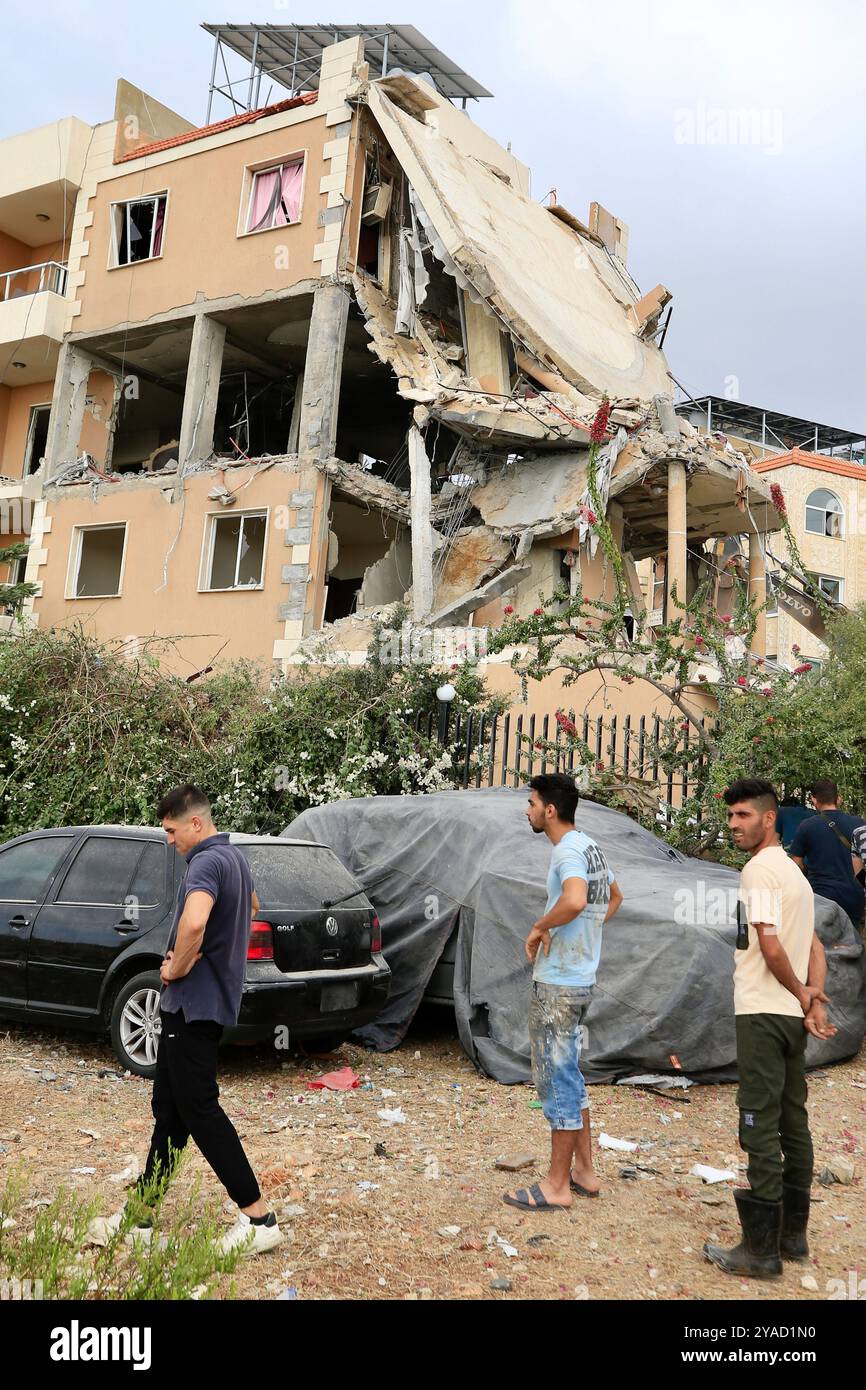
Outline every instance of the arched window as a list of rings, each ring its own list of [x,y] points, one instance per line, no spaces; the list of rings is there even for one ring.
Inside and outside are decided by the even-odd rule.
[[[831,491],[821,488],[813,491],[807,498],[805,512],[805,528],[807,532],[823,536],[842,537],[843,508],[840,501]]]

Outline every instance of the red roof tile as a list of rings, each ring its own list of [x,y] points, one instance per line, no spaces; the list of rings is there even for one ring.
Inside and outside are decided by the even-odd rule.
[[[759,462],[752,464],[753,470],[759,473],[769,472],[782,467],[796,465],[819,471],[855,478],[866,482],[866,467],[853,463],[817,454],[798,448],[794,448],[784,453],[765,458]]]
[[[142,146],[116,159],[115,163],[125,162],[169,149],[246,124],[252,123],[262,118],[304,105],[312,104],[317,100],[318,92],[312,92],[255,110],[242,113],[219,122],[198,128]]]

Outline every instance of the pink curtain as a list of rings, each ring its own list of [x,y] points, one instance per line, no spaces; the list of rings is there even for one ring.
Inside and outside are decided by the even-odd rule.
[[[270,225],[273,214],[274,199],[278,188],[279,176],[279,170],[269,170],[260,172],[255,176],[251,209],[248,230],[254,231]]]
[[[303,178],[303,162],[276,169],[259,172],[255,179],[248,231],[255,231],[289,224],[297,221],[299,217],[301,193]]]
[[[157,203],[156,218],[153,242],[153,257],[159,256],[161,252],[166,205],[166,199],[160,198]]]
[[[299,215],[302,183],[303,179],[303,163],[298,163],[282,167],[282,196],[281,203],[277,210],[276,225],[282,225],[298,221]]]

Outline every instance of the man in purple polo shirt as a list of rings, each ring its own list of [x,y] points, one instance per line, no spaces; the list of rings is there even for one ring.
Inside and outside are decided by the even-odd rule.
[[[146,1166],[139,1187],[158,1174],[168,1174],[191,1136],[241,1212],[238,1221],[221,1242],[224,1252],[242,1245],[244,1255],[268,1250],[283,1240],[274,1213],[268,1211],[236,1130],[218,1102],[217,1051],[223,1028],[236,1023],[241,1001],[251,921],[259,906],[246,860],[231,844],[227,833],[217,833],[208,799],[199,788],[187,783],[167,793],[156,808],[169,842],[186,858],[187,867],[179,892],[174,921],[160,975],[163,985],[160,1001],[161,1029],[152,1101],[155,1124]],[[106,1235],[119,1226],[123,1212],[105,1220]]]

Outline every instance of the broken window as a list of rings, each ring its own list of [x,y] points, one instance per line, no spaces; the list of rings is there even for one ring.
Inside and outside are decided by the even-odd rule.
[[[95,597],[102,598],[120,596],[126,537],[126,522],[121,524],[75,528],[71,588],[67,596],[76,598]]]
[[[843,603],[844,581],[840,578],[809,571],[808,577],[814,587],[832,602],[839,604]]]
[[[23,475],[28,476],[36,472],[40,466],[46,447],[51,407],[50,403],[45,405],[31,406],[25,451]]]
[[[167,198],[166,192],[154,196],[113,205],[114,266],[124,266],[159,257],[162,251]]]
[[[253,172],[245,232],[256,232],[299,222],[305,160],[301,158]]]
[[[267,512],[247,512],[234,515],[211,517],[210,522],[205,588],[209,590],[225,590],[259,588],[263,585],[264,554]]]
[[[816,489],[807,497],[805,513],[805,530],[811,533],[840,539],[843,533],[842,524],[844,510],[840,501],[832,492],[826,489]]]

